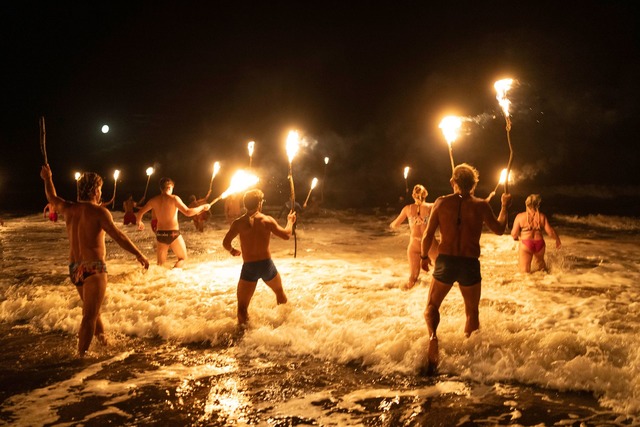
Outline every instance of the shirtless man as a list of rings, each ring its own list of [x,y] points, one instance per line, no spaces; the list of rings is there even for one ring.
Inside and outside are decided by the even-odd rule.
[[[78,352],[81,358],[85,355],[94,336],[102,343],[106,343],[100,311],[107,287],[107,269],[105,261],[105,232],[124,249],[135,255],[139,263],[148,269],[149,261],[124,233],[117,228],[109,211],[100,205],[102,186],[103,182],[100,176],[94,173],[86,173],[78,180],[78,202],[70,202],[58,197],[52,179],[52,173],[48,164],[42,167],[40,175],[44,182],[47,200],[56,211],[64,215],[70,247],[69,264],[70,277],[83,301],[83,314],[79,332]]]
[[[430,287],[425,317],[429,335],[428,358],[427,373],[434,373],[438,363],[438,340],[436,332],[440,319],[439,307],[455,282],[457,281],[464,300],[466,317],[465,332],[466,337],[479,328],[479,304],[481,293],[481,278],[479,258],[480,254],[480,240],[484,223],[497,235],[503,235],[507,224],[507,208],[511,199],[511,194],[503,194],[501,198],[501,209],[497,219],[486,200],[474,196],[473,192],[478,182],[478,171],[468,164],[462,164],[455,167],[450,183],[455,193],[438,198],[435,202],[421,247],[422,268],[427,271],[432,263],[429,253],[436,231],[439,227],[441,238],[438,255],[435,261],[432,283]]]
[[[153,210],[157,218],[157,229],[156,233],[157,245],[157,261],[158,265],[162,265],[166,262],[169,248],[171,249],[178,259],[173,268],[182,268],[187,257],[186,246],[183,238],[180,234],[178,219],[178,211],[189,217],[196,215],[203,211],[208,211],[211,205],[206,203],[196,208],[188,208],[183,202],[180,197],[172,194],[175,184],[170,178],[161,178],[160,185],[161,194],[150,199],[144,206],[140,208],[136,215],[136,220],[139,230],[144,230],[144,225],[142,222],[142,218],[147,211]]]
[[[271,234],[286,240],[290,239],[296,218],[295,212],[289,212],[286,225],[283,229],[274,218],[261,212],[264,196],[261,190],[256,189],[245,192],[243,200],[244,206],[248,212],[233,221],[223,240],[223,247],[234,256],[243,256],[243,264],[237,289],[238,306],[237,311],[238,324],[243,327],[248,321],[248,306],[256,288],[258,279],[261,279],[275,292],[278,304],[283,304],[288,301],[283,289],[281,278],[271,258],[269,247]],[[234,248],[231,243],[236,236],[239,236],[241,250]]]

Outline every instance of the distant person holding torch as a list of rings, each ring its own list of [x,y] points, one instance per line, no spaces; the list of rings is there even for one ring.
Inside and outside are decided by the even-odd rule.
[[[283,304],[287,302],[287,298],[283,289],[281,277],[272,261],[269,247],[272,234],[287,241],[292,236],[293,226],[296,221],[296,213],[293,211],[288,214],[287,223],[284,228],[279,225],[274,218],[261,212],[265,194],[259,189],[248,190],[244,195],[243,200],[246,213],[233,221],[223,240],[223,247],[233,256],[242,256],[243,264],[237,289],[238,306],[237,311],[238,324],[243,327],[248,321],[248,307],[257,285],[257,280],[262,279],[276,294],[277,304]],[[240,245],[240,250],[232,246],[232,240],[239,235]]]
[[[507,208],[511,200],[511,194],[504,193],[501,198],[501,209],[497,219],[488,202],[473,195],[478,181],[478,171],[470,165],[463,163],[455,167],[450,181],[454,194],[439,197],[435,202],[421,246],[422,269],[428,271],[433,262],[429,253],[437,229],[440,229],[441,239],[433,273],[432,283],[430,287],[425,317],[429,336],[427,373],[435,372],[439,359],[438,338],[436,333],[440,320],[440,306],[455,282],[459,283],[459,288],[464,300],[466,319],[464,332],[466,337],[479,328],[479,303],[481,294],[480,247],[480,240],[484,224],[497,235],[504,234],[508,218]]]
[[[173,195],[174,183],[170,178],[161,178],[160,185],[161,194],[152,198],[143,206],[139,210],[136,215],[136,221],[139,230],[144,230],[144,225],[142,219],[143,215],[151,209],[157,218],[157,229],[156,233],[157,247],[157,261],[158,265],[162,265],[166,262],[169,248],[171,249],[177,258],[174,268],[182,268],[187,257],[186,246],[184,240],[179,231],[178,211],[189,217],[196,215],[204,211],[208,211],[211,205],[208,202],[195,208],[188,208],[179,196]]]

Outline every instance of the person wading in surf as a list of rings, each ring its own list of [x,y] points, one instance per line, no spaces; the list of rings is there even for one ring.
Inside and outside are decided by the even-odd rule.
[[[436,231],[439,227],[441,237],[431,283],[425,315],[429,336],[427,373],[434,374],[439,361],[438,337],[436,333],[440,320],[439,308],[455,282],[457,282],[464,300],[466,318],[465,333],[466,337],[479,328],[479,304],[481,293],[481,279],[479,258],[480,254],[480,239],[484,223],[497,235],[504,234],[508,218],[507,207],[511,200],[511,195],[504,193],[501,198],[501,209],[497,219],[488,202],[473,195],[478,179],[478,171],[471,166],[463,163],[455,167],[450,182],[454,192],[449,195],[438,198],[434,204],[421,247],[422,268],[427,272],[432,264],[429,253]]]

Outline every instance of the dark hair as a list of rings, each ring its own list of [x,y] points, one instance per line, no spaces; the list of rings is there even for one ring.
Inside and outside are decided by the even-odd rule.
[[[250,211],[256,209],[261,201],[263,200],[264,194],[261,190],[257,189],[253,189],[245,192],[243,199],[243,203],[245,208]]]
[[[164,177],[160,179],[159,184],[161,190],[164,191],[167,186],[170,185],[175,185],[174,181],[170,178]]]
[[[96,173],[91,172],[87,172],[82,174],[78,181],[78,200],[83,201],[90,201],[96,193],[98,189],[102,188],[103,182],[101,177]]]
[[[465,192],[472,192],[477,184],[479,180],[479,175],[477,170],[472,166],[463,162],[462,164],[455,166],[452,177],[453,181],[457,184],[460,189]]]

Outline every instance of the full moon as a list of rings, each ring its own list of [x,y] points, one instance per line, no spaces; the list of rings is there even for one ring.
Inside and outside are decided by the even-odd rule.
[[[106,134],[107,133],[109,132],[109,126],[105,124],[106,125],[103,125],[101,129],[102,133]]]

